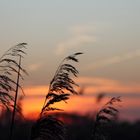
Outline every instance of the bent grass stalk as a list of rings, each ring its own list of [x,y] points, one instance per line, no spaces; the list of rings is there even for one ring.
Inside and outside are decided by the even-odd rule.
[[[37,121],[32,128],[31,135],[31,140],[38,140],[36,139],[43,140],[64,140],[64,136],[65,132],[63,131],[65,130],[62,122],[56,118],[53,117],[49,115],[48,114],[49,111],[61,111],[61,109],[54,107],[52,107],[52,105],[58,102],[64,101],[65,102],[68,100],[71,94],[78,94],[76,90],[75,92],[74,86],[78,86],[71,77],[72,74],[75,77],[77,77],[78,72],[79,73],[75,67],[69,63],[67,62],[70,61],[78,62],[78,60],[76,57],[77,55],[84,54],[80,52],[69,56],[63,59],[59,65],[50,83],[48,92],[45,99],[44,104],[41,111],[39,119]]]
[[[10,136],[9,140],[12,140],[13,132],[14,124],[15,116],[17,105],[17,101],[19,86],[19,84],[20,80],[19,82],[20,74],[21,60],[21,56],[19,56],[19,65],[17,78],[16,87],[15,98],[14,103],[14,107],[12,115],[12,118],[10,130]]]

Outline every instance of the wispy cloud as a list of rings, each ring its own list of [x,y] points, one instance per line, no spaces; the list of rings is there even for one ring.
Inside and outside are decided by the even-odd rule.
[[[88,64],[88,66],[86,66],[86,70],[93,70],[103,67],[114,64],[119,63],[132,59],[136,57],[140,57],[140,49],[137,50],[125,53],[121,55],[117,55],[109,58],[98,61],[94,62],[96,63],[93,62],[92,64]]]
[[[57,44],[56,47],[55,53],[59,55],[63,54],[67,51],[71,49],[79,48],[83,46],[83,45],[86,46],[86,44],[94,43],[95,41],[96,40],[94,34],[93,36],[94,30],[95,28],[93,26],[89,26],[85,25],[87,26],[83,25],[85,26],[75,26],[70,28],[68,32],[69,32],[70,36],[70,37],[65,40],[62,41]]]
[[[129,94],[129,95],[133,93],[133,95],[135,94],[139,94],[140,92],[140,88],[139,84],[135,83],[123,83],[119,81],[105,78],[93,77],[80,77],[75,81],[80,85],[85,87],[85,90],[84,90],[86,94],[96,94],[101,92],[110,93],[114,93],[123,94],[121,95],[125,94]]]
[[[42,69],[40,68],[44,65],[41,63],[34,63],[36,64],[32,64],[28,66],[28,71],[32,72],[37,71],[40,69]]]
[[[116,93],[124,95],[128,95],[130,96],[133,92],[133,96],[136,95],[140,95],[140,88],[139,83],[123,83],[119,81],[106,78],[96,77],[80,77],[75,79],[76,83],[78,83],[80,87],[84,87],[85,89],[84,88],[85,95],[94,95],[98,93],[103,92],[110,94],[110,93],[113,94],[113,93],[116,94]],[[45,98],[45,96],[48,91],[49,85],[41,85],[39,86],[35,86],[25,87],[25,89],[24,90],[27,96],[25,97],[35,97],[33,96],[39,97],[39,95],[42,99],[43,95]],[[79,90],[79,89],[80,88],[76,89]]]

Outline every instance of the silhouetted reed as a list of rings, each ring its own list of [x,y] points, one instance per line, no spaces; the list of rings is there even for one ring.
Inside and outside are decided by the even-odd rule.
[[[71,94],[78,94],[78,93],[74,88],[74,86],[78,86],[71,77],[72,75],[75,77],[77,77],[78,71],[70,62],[78,62],[78,59],[75,57],[82,54],[83,53],[79,52],[64,58],[58,67],[53,78],[50,83],[48,93],[46,96],[44,103],[44,104],[41,111],[40,116],[35,125],[33,126],[31,136],[31,140],[38,140],[36,139],[45,140],[64,140],[64,133],[65,135],[64,128],[64,123],[59,120],[49,115],[48,114],[49,111],[52,111],[61,110],[61,109],[54,107],[52,107],[52,105],[58,102],[64,101],[65,102],[68,100]]]
[[[26,71],[19,65],[18,60],[19,57],[23,57],[23,53],[24,55],[25,53],[23,50],[24,47],[25,49],[26,43],[22,43],[12,47],[3,54],[1,58],[0,56],[0,100],[2,104],[3,105],[8,108],[11,107],[12,107],[11,101],[14,102],[14,99],[11,93],[15,93],[16,92],[16,88],[17,82],[14,78],[13,75],[19,75],[23,80],[23,78],[22,74],[18,72],[18,68],[19,69],[24,73],[26,73]],[[18,86],[21,90],[23,93],[23,90],[19,83]]]
[[[112,98],[97,112],[94,126],[92,138],[94,140],[105,140],[107,136],[107,134],[105,132],[105,128],[104,128],[105,126],[110,124],[112,120],[115,120],[119,112],[116,106],[117,104],[115,103],[121,102],[121,101],[120,97],[114,97]]]
[[[12,134],[14,123],[14,121],[16,110],[18,111],[17,101],[18,93],[18,91],[19,87],[23,94],[24,92],[21,85],[20,84],[20,78],[23,79],[22,73],[27,74],[27,72],[22,68],[21,63],[21,59],[22,59],[24,54],[26,54],[24,50],[25,49],[27,44],[25,43],[21,43],[17,45],[12,47],[4,53],[0,59],[0,73],[1,71],[0,78],[0,100],[2,104],[3,105],[8,109],[13,108],[12,120],[11,124],[10,133],[10,138],[8,139],[12,139]],[[13,78],[16,76],[17,76],[17,78]],[[13,96],[12,94],[13,92]]]

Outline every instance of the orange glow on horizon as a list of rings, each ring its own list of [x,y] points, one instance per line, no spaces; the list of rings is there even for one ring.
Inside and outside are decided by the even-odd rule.
[[[123,100],[122,104],[122,108],[126,109],[131,108],[140,107],[140,104],[139,99],[135,98],[136,99],[132,99],[129,97],[123,97],[126,93],[134,93],[139,94],[140,92],[140,87],[136,84],[132,84],[132,86],[122,84],[117,81],[107,79],[97,78],[80,77],[77,81],[78,84],[85,87],[84,91],[84,95],[78,96],[71,96],[71,97],[68,102],[68,103],[63,102],[57,103],[54,106],[64,110],[64,111],[69,112],[76,112],[82,114],[95,111],[98,108],[95,99],[96,101],[96,96],[94,95],[100,92],[111,93],[113,97],[113,93],[122,93],[122,98]],[[34,118],[38,117],[39,113],[40,112],[44,102],[45,96],[48,90],[48,86],[44,86],[43,85],[39,86],[34,86],[25,88],[26,97],[24,98],[23,103],[23,114],[28,117],[30,118]],[[106,102],[108,98],[105,98],[100,105],[102,105]]]

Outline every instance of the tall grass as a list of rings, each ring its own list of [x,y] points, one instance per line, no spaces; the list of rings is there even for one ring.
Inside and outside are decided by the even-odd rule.
[[[12,140],[13,131],[14,125],[14,121],[15,117],[16,109],[18,109],[17,105],[17,101],[19,88],[21,88],[20,83],[20,78],[22,74],[21,75],[21,71],[25,73],[26,74],[28,73],[22,68],[21,63],[21,59],[22,59],[24,54],[26,54],[24,50],[26,47],[24,46],[28,44],[25,43],[21,43],[16,46],[12,48],[12,52],[11,55],[13,55],[13,54],[17,57],[19,58],[15,59],[20,62],[17,62],[15,61],[17,65],[16,64],[17,68],[17,75],[16,82],[15,93],[14,104],[13,108],[14,107],[13,109],[12,118],[10,130],[10,135],[9,140]],[[19,60],[16,59],[20,58],[19,59]],[[24,94],[23,90],[22,91]],[[23,80],[23,77],[22,78]]]
[[[38,140],[36,139],[43,140],[64,140],[64,134],[65,134],[64,130],[65,130],[62,122],[59,120],[49,115],[48,112],[51,111],[62,110],[58,108],[51,106],[58,102],[64,101],[65,103],[68,100],[71,94],[78,94],[74,87],[77,86],[78,86],[74,81],[72,77],[72,76],[77,77],[78,71],[70,62],[78,62],[77,56],[83,54],[80,52],[69,56],[63,59],[57,69],[50,83],[48,92],[45,98],[44,104],[41,111],[39,119],[37,121],[33,127],[32,130],[31,136],[31,140]]]
[[[19,74],[19,76],[22,80],[23,78],[23,77],[21,73],[20,74],[18,70],[19,68],[22,73],[26,73],[27,74],[25,70],[19,65],[18,60],[19,57],[23,57],[23,55],[21,55],[26,53],[22,50],[26,48],[25,46],[28,44],[24,43],[21,43],[17,45],[12,47],[5,52],[0,58],[0,101],[1,105],[9,109],[9,108],[13,107],[11,101],[14,102],[14,97],[13,99],[12,93],[14,93],[16,92],[16,88],[17,82],[14,76],[15,76]],[[21,90],[23,93],[23,90],[19,83],[18,86]]]
[[[62,109],[55,107],[54,104],[62,101],[67,102],[71,95],[78,95],[83,93],[83,91],[77,92],[75,89],[78,85],[74,80],[73,78],[78,76],[78,71],[75,67],[72,62],[78,62],[77,56],[82,54],[84,53],[78,52],[64,58],[59,65],[49,85],[49,89],[46,95],[43,106],[40,113],[39,118],[33,126],[31,132],[31,140],[64,140],[65,138],[65,128],[63,122],[59,120],[53,116],[48,113],[51,111],[62,111]],[[26,46],[28,44],[24,43],[21,43],[17,45],[12,47],[4,53],[0,59],[0,104],[8,109],[9,109],[13,108],[12,119],[11,121],[10,132],[9,140],[12,140],[13,134],[14,123],[16,112],[20,111],[20,109],[17,104],[18,95],[19,89],[20,89],[24,95],[24,92],[22,87],[20,84],[20,79],[24,80],[23,75],[24,74],[28,75],[27,74],[26,70],[22,67],[22,59],[24,58]],[[106,139],[106,135],[104,132],[104,126],[109,124],[113,119],[115,119],[119,112],[115,105],[116,103],[121,102],[121,101],[120,97],[113,97],[98,111],[96,116],[94,128],[93,129],[92,140],[104,140]],[[100,94],[97,99],[97,102],[100,102],[104,96],[104,94]]]
[[[116,119],[119,112],[117,108],[119,102],[121,102],[121,101],[120,97],[114,97],[112,98],[97,112],[94,126],[93,130],[92,139],[95,140],[105,140],[107,136],[107,134],[105,132],[105,128],[104,128],[105,126],[110,124],[112,120],[115,120]],[[103,96],[98,98],[101,98],[105,95],[101,95]]]
[[[20,84],[20,78],[23,79],[23,73],[26,74],[28,73],[22,68],[21,64],[21,60],[25,54],[26,54],[24,50],[26,49],[26,43],[21,43],[17,45],[12,47],[5,52],[0,59],[0,73],[1,71],[0,78],[0,100],[3,106],[9,109],[13,108],[12,120],[10,130],[10,135],[9,139],[11,140],[12,139],[12,135],[14,124],[15,112],[18,111],[17,100],[18,94],[18,90],[20,89],[24,95],[24,92],[21,85]],[[16,79],[15,77],[16,75]]]

